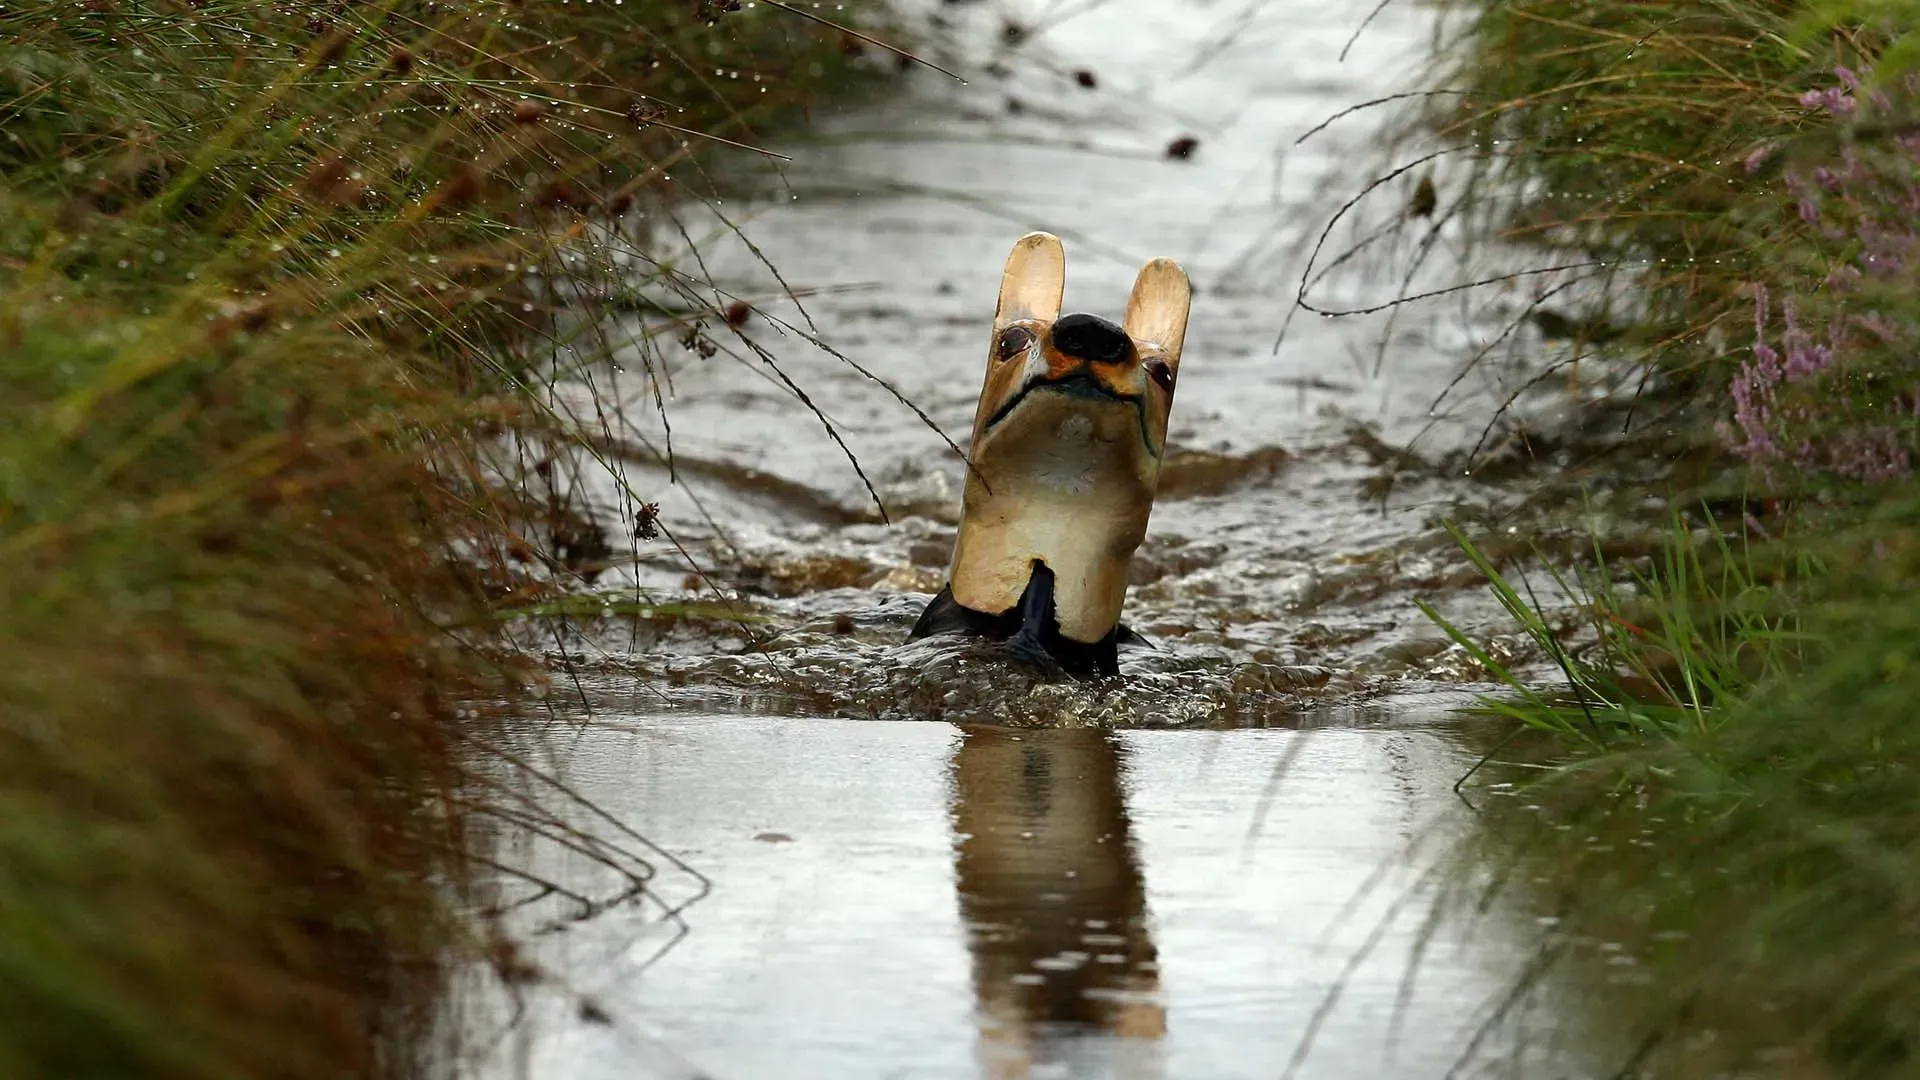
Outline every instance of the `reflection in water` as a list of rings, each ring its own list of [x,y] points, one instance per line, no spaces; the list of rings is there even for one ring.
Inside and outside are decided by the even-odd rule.
[[[1508,907],[1435,906],[1432,854],[1467,821],[1451,785],[1472,762],[1453,730],[1404,713],[1393,724],[1199,732],[1005,728],[702,714],[647,715],[608,698],[565,747],[540,735],[567,793],[545,791],[527,816],[550,814],[589,840],[570,846],[528,827],[505,828],[487,857],[534,879],[502,881],[500,929],[549,980],[504,986],[492,965],[478,965],[451,1022],[468,1035],[469,1080],[1108,1080],[1579,1080],[1615,1073],[1593,1067],[1585,1030],[1565,1023],[1584,1006],[1536,970],[1537,914]],[[651,904],[609,904],[584,921],[571,895],[607,902],[630,885],[602,857],[638,845],[632,834],[672,839],[672,853],[711,882],[711,893],[686,912],[686,936]],[[651,893],[671,903],[698,895],[702,884],[655,853]]]
[[[1112,732],[1098,729],[1018,730],[984,726],[964,728],[952,766],[957,891],[972,962],[982,1073],[995,1079],[1080,1072],[1100,1064],[1100,1075],[1157,1076],[1165,1019],[1143,877],[1130,829],[1123,781],[1123,750]]]

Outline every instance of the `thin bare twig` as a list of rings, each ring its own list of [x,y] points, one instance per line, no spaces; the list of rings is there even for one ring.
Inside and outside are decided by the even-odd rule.
[[[771,6],[783,10],[837,30],[848,35],[946,75],[965,86],[967,81],[955,72],[893,45],[800,8],[777,0],[763,0]]]

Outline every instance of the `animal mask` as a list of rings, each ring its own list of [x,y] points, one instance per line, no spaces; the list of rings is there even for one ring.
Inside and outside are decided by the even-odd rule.
[[[1190,306],[1190,283],[1177,262],[1153,258],[1139,271],[1120,326],[1090,314],[1060,315],[1064,289],[1064,252],[1057,236],[1035,231],[1016,242],[1004,268],[983,387],[974,423],[963,517],[950,570],[951,599],[972,612],[998,616],[1018,606],[1039,562],[1052,574],[1052,598],[1059,635],[1082,646],[1109,641],[1117,634],[1131,556],[1144,536],[1157,486]]]

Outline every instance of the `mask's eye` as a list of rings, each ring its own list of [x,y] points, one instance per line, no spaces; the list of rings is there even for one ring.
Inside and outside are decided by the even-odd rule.
[[[1001,331],[996,340],[995,347],[996,360],[1005,361],[1028,350],[1034,340],[1033,332],[1023,327],[1013,326]]]
[[[1172,368],[1163,360],[1155,358],[1147,361],[1144,366],[1149,377],[1164,390],[1171,392],[1175,381],[1175,374]]]

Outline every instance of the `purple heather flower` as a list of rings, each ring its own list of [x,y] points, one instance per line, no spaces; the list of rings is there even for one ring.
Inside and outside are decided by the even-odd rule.
[[[1809,224],[1818,223],[1820,216],[1818,196],[1797,173],[1790,170],[1783,175],[1790,192],[1795,196],[1801,218]]]
[[[1920,447],[1920,324],[1874,311],[1848,312],[1878,294],[1862,287],[1869,278],[1901,282],[1920,272],[1920,133],[1871,142],[1849,141],[1843,131],[1827,161],[1805,170],[1783,169],[1784,191],[1810,229],[1793,230],[1825,275],[1807,283],[1799,294],[1750,283],[1755,328],[1750,351],[1729,379],[1730,415],[1714,424],[1725,444],[1764,472],[1782,468],[1816,471],[1862,483],[1879,483],[1912,475]],[[1886,93],[1865,90],[1863,76],[1843,67],[1833,70],[1837,85],[1801,95],[1802,104],[1844,123],[1863,110],[1892,111]],[[1770,159],[1774,146],[1752,147],[1743,163],[1750,174]],[[1906,94],[1920,98],[1920,74],[1904,78]],[[1858,384],[1854,376],[1871,373],[1877,380]]]
[[[1884,316],[1876,312],[1862,315],[1852,315],[1847,318],[1848,325],[1858,327],[1870,333],[1884,345],[1895,346],[1905,345],[1907,338]]]
[[[1823,109],[1836,117],[1847,117],[1857,110],[1857,103],[1843,88],[1832,87],[1825,90],[1811,90],[1804,92],[1798,100],[1803,107]]]
[[[1789,381],[1796,381],[1824,371],[1833,364],[1833,349],[1827,345],[1803,342],[1789,349],[1784,366],[1785,377]]]
[[[1867,483],[1880,483],[1907,475],[1911,470],[1909,452],[1901,445],[1898,433],[1882,424],[1842,439],[1832,452],[1832,465],[1836,473]]]
[[[1734,419],[1742,439],[1733,449],[1752,460],[1764,460],[1777,455],[1777,447],[1769,429],[1770,412],[1765,402],[1771,395],[1757,390],[1757,383],[1750,370],[1744,366],[1732,382],[1731,389],[1735,405]]]

